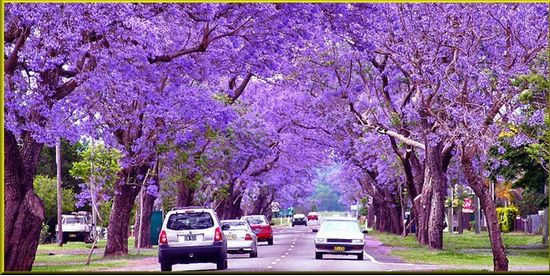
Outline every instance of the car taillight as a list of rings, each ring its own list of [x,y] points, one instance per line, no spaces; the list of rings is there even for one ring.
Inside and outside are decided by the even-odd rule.
[[[217,227],[215,230],[214,240],[217,241],[222,241],[223,239],[223,235],[220,227]]]
[[[162,245],[168,244],[167,236],[165,231],[163,229],[160,233],[159,238],[159,244]]]
[[[246,240],[252,240],[252,236],[250,234],[246,234],[245,239]]]

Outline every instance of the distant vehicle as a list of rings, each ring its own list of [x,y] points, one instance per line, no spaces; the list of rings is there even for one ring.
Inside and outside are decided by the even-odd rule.
[[[244,216],[241,218],[248,222],[251,228],[257,237],[257,241],[267,241],[269,245],[273,245],[273,231],[271,227],[274,223],[268,223],[267,219],[262,215],[253,215],[249,216]]]
[[[307,216],[307,220],[309,221],[314,220],[319,220],[319,217],[317,212],[309,212]]]
[[[336,217],[331,217],[324,220],[319,229],[314,242],[315,246],[315,259],[322,259],[324,254],[356,255],[358,260],[363,260],[364,241],[364,236],[367,232],[367,230],[361,231],[358,221],[354,218]]]
[[[222,227],[215,213],[212,209],[201,207],[177,207],[168,212],[163,223],[159,237],[159,246],[158,259],[161,267],[161,271],[172,271],[172,264],[180,264],[210,262],[215,263],[218,270],[223,270],[227,269],[227,241],[222,231],[227,230],[229,226]]]
[[[302,225],[307,226],[307,220],[304,214],[297,214],[293,216],[292,221],[292,227],[294,227],[296,225]]]
[[[227,240],[227,252],[234,254],[250,254],[250,257],[253,258],[257,257],[257,236],[253,232],[248,223],[244,220],[223,220],[220,222],[222,226],[229,229],[223,231],[223,232]]]
[[[87,243],[92,243],[92,226],[89,221],[88,213],[82,211],[80,212],[74,212],[70,215],[62,215],[62,230],[63,234],[62,243],[66,243],[69,241],[79,241]],[[56,224],[55,228],[57,233],[58,226]]]

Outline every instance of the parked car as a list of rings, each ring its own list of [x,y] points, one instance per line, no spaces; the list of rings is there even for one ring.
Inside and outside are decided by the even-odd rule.
[[[265,216],[261,215],[252,215],[250,216],[244,216],[240,219],[247,221],[254,233],[257,237],[257,241],[267,241],[269,245],[273,245],[273,231],[271,226],[275,224],[269,223]]]
[[[307,220],[310,221],[315,220],[319,220],[319,216],[317,212],[309,212],[307,216]]]
[[[322,259],[324,254],[356,255],[358,260],[363,260],[364,252],[363,252],[365,243],[364,240],[364,236],[367,232],[367,230],[361,231],[358,221],[354,218],[336,217],[329,218],[326,218],[321,225],[314,241],[315,247],[315,259]]]
[[[307,226],[307,220],[305,215],[303,214],[297,214],[293,216],[292,221],[292,227],[294,227],[296,225],[302,225]]]
[[[227,240],[227,252],[234,254],[250,254],[250,257],[253,258],[257,257],[257,236],[255,235],[247,222],[243,220],[221,220],[221,225],[228,229],[223,231],[224,234]]]
[[[92,226],[89,219],[87,212],[74,212],[70,215],[62,215],[62,231],[63,235],[62,239],[62,243],[66,243],[69,241],[79,241],[87,243],[92,243]],[[55,228],[57,233],[58,226],[56,224]]]
[[[171,271],[173,264],[181,264],[210,262],[215,263],[218,270],[222,270],[227,269],[227,242],[222,230],[228,230],[228,226],[222,226],[219,221],[215,213],[212,209],[201,207],[177,207],[168,212],[163,223],[159,236],[159,246],[158,259],[161,267],[161,271]]]

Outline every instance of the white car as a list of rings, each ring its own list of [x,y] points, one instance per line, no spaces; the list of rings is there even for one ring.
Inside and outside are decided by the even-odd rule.
[[[250,257],[253,258],[257,257],[257,238],[247,222],[243,220],[223,220],[219,223],[221,223],[222,227],[229,229],[222,231],[226,237],[227,241],[227,252],[233,254],[250,254]]]
[[[69,241],[82,241],[86,243],[92,243],[92,226],[88,219],[86,212],[73,212],[73,215],[62,215],[62,232],[63,236],[62,239],[62,243],[66,243]],[[58,228],[57,223],[55,227],[57,235]]]
[[[216,263],[217,269],[222,270],[227,269],[227,242],[222,231],[225,230],[221,225],[215,213],[212,209],[201,207],[177,207],[168,212],[162,226],[159,238],[159,248],[158,257],[161,268],[161,271],[171,271],[173,264],[180,264],[209,262]]]
[[[366,230],[361,231],[358,221],[354,218],[336,217],[325,218],[318,231],[314,242],[315,246],[315,255],[316,259],[322,259],[324,254],[352,255],[356,255],[358,260],[363,260],[363,252],[365,243],[364,236],[367,232]]]

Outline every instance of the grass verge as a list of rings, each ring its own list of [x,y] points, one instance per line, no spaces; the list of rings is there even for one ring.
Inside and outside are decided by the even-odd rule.
[[[90,265],[84,265],[87,260],[89,251],[92,245],[81,242],[70,242],[60,247],[56,244],[47,244],[39,245],[32,271],[35,272],[77,271],[95,271],[128,266],[132,260],[140,259],[157,256],[157,248],[147,249],[141,249],[138,256],[137,251],[133,246],[133,241],[129,241],[129,254],[125,256],[109,257],[103,257],[103,252],[106,244],[106,240],[100,240],[96,245],[92,256]]]
[[[492,253],[489,238],[487,233],[477,234],[467,231],[460,235],[454,234],[444,233],[444,250],[432,250],[424,246],[419,245],[414,236],[409,236],[405,238],[396,235],[381,233],[373,230],[370,234],[381,241],[384,245],[392,247],[391,255],[397,256],[408,262],[428,264],[454,265],[493,266]],[[541,242],[542,239],[540,235],[529,235],[522,233],[503,233],[502,237],[507,250],[509,265],[514,266],[549,266],[548,251],[548,247],[544,247]]]

